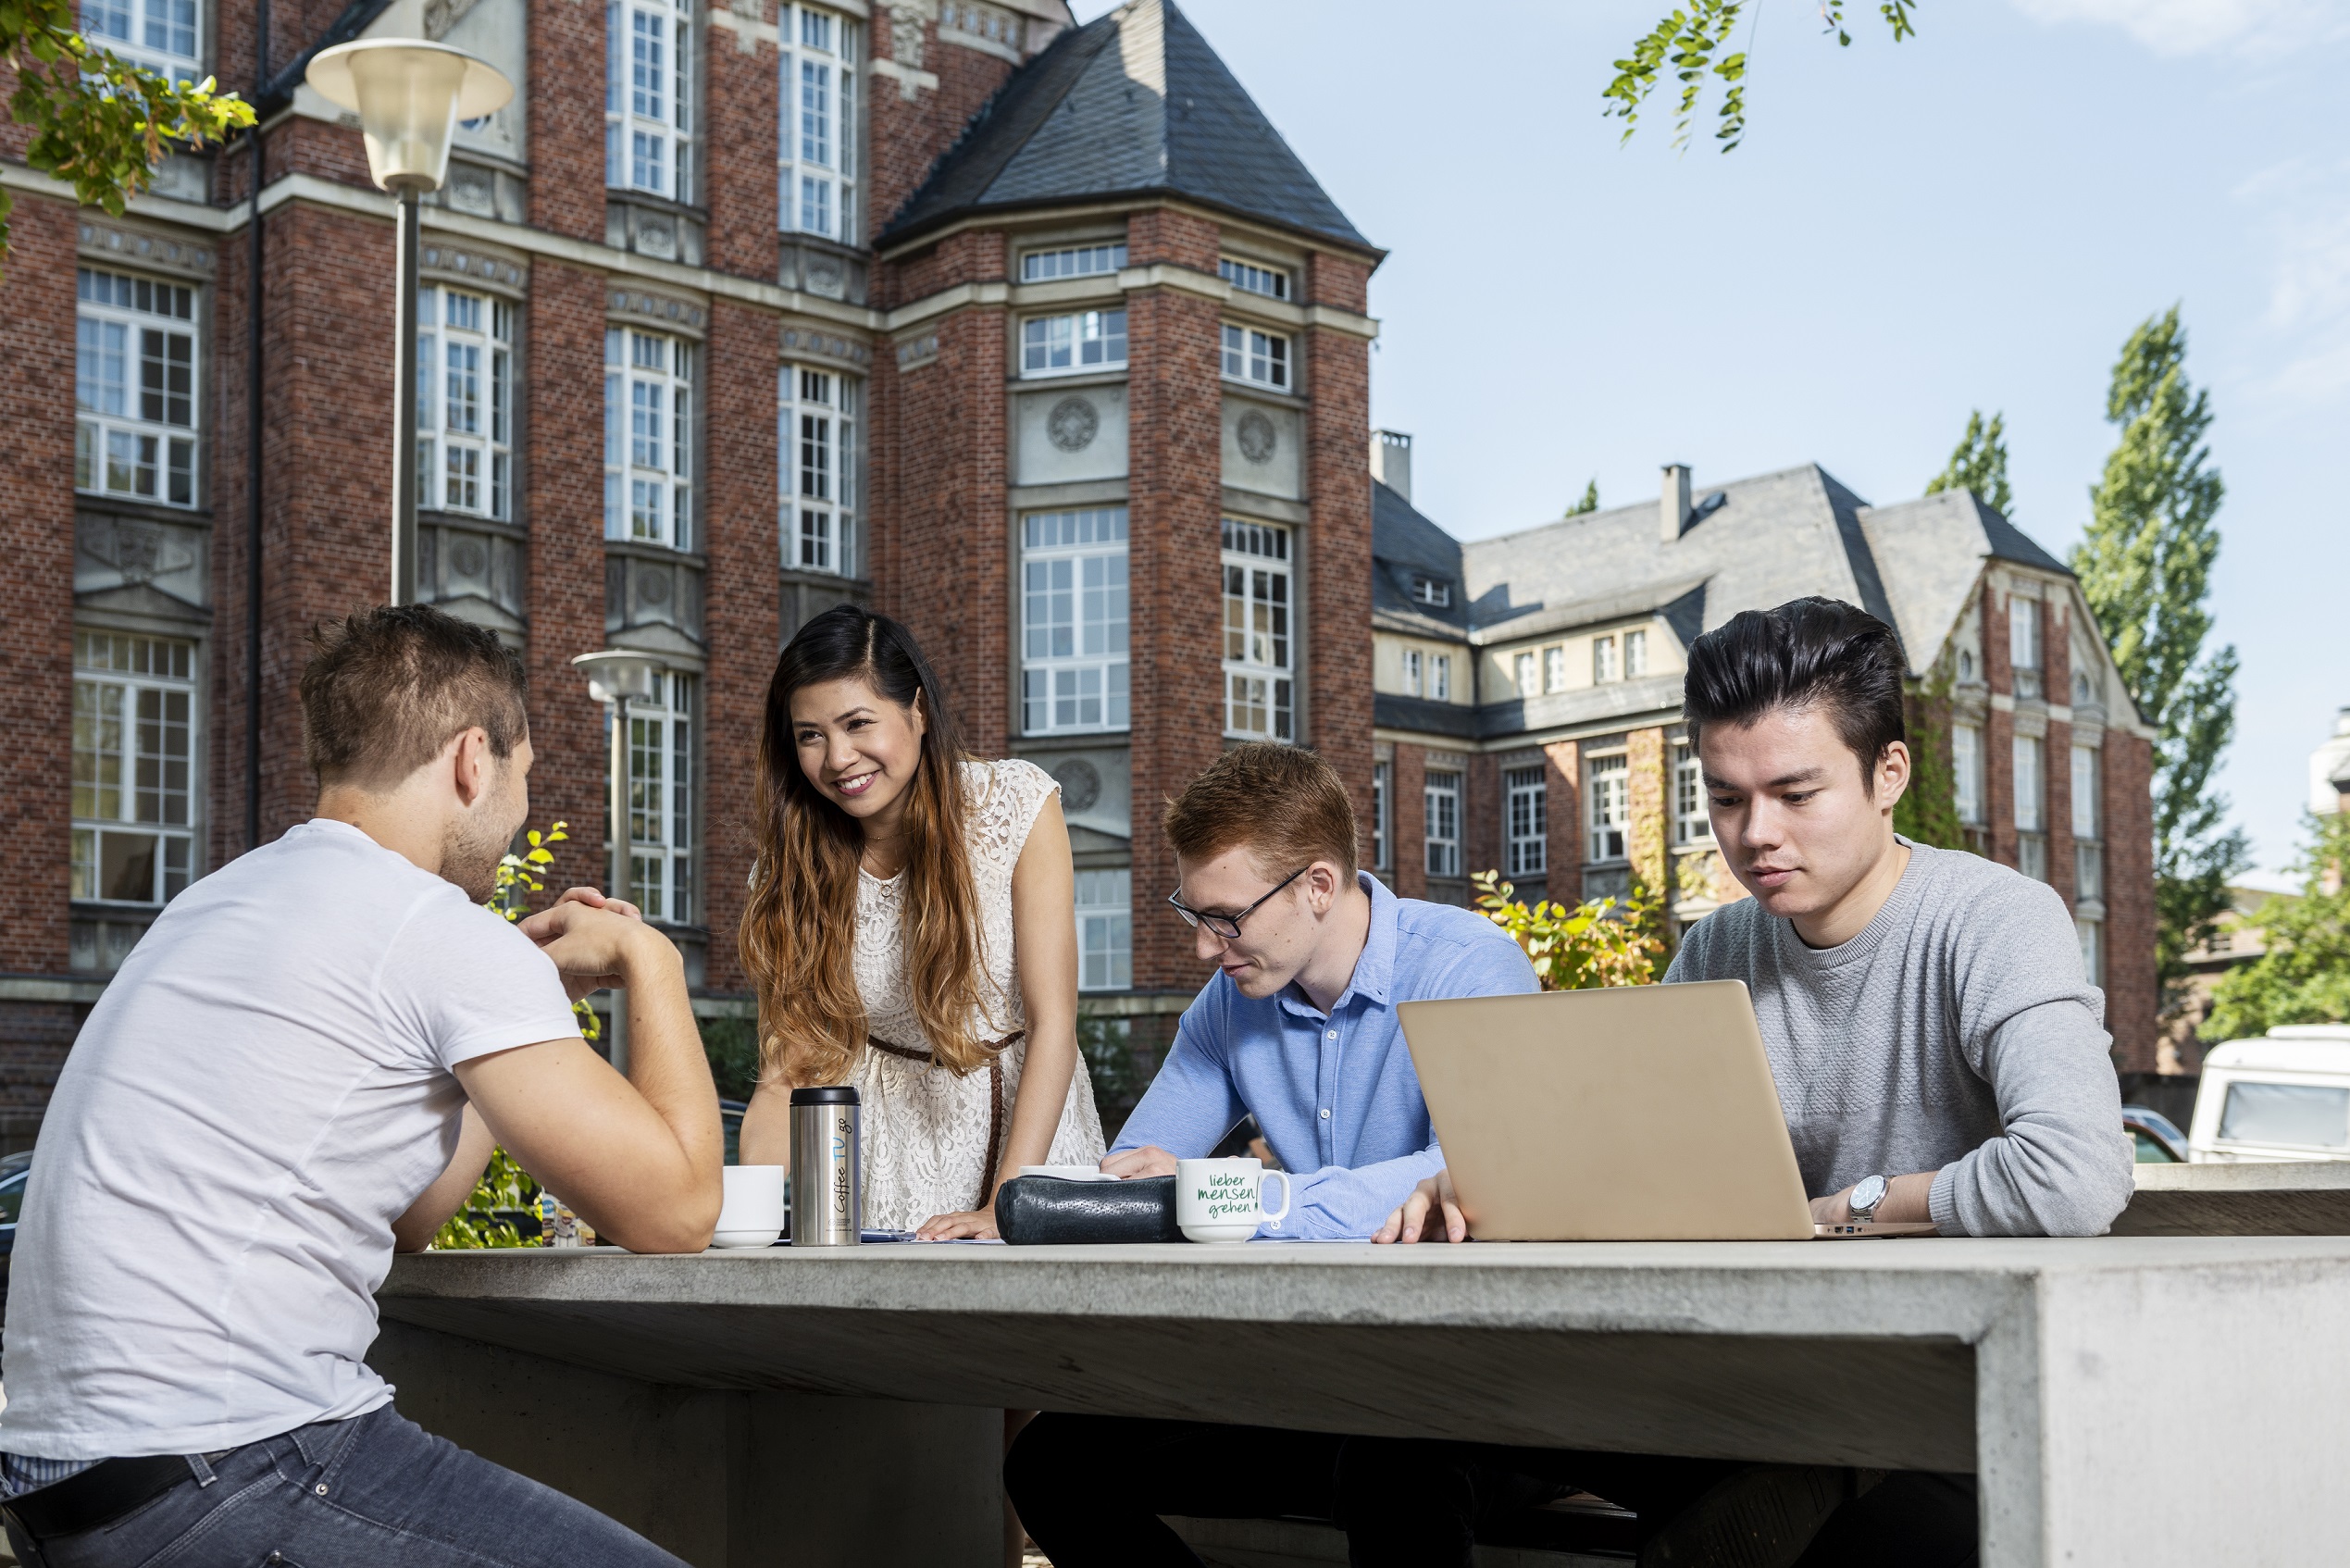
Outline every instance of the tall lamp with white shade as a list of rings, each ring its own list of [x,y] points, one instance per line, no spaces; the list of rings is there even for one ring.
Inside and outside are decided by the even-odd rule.
[[[391,604],[406,604],[417,599],[417,303],[419,288],[419,197],[443,184],[456,123],[491,114],[512,101],[513,83],[493,67],[465,51],[419,39],[389,38],[358,41],[321,51],[305,72],[308,84],[330,102],[359,116],[373,180],[396,198],[397,275],[393,493]]]
[[[633,650],[609,649],[576,656],[571,663],[587,676],[592,699],[612,705],[609,776],[612,854],[606,897],[631,901],[631,812],[628,744],[628,703],[653,699],[667,665],[658,656]],[[615,990],[612,1003],[609,1055],[615,1066],[625,1072],[628,1062],[625,997]]]

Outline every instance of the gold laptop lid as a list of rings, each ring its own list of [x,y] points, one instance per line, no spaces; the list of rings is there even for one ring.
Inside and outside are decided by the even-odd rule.
[[[1814,1235],[1810,1213],[1749,997],[1742,981],[1721,981],[1400,1003],[1399,1018],[1472,1233],[1487,1240],[1799,1239]]]

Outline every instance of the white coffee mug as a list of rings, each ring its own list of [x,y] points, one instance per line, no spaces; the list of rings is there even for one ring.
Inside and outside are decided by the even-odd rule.
[[[714,1237],[714,1246],[722,1249],[767,1247],[778,1240],[787,1219],[786,1166],[777,1165],[732,1165],[724,1167],[722,1208]]]
[[[1177,1222],[1185,1236],[1193,1242],[1229,1243],[1249,1241],[1262,1223],[1280,1221],[1287,1212],[1290,1200],[1289,1176],[1284,1172],[1265,1170],[1261,1160],[1252,1157],[1178,1160]],[[1263,1183],[1278,1178],[1282,1191],[1279,1209],[1268,1211],[1263,1207]]]

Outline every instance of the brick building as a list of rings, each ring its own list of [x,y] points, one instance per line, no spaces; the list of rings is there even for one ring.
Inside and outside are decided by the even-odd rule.
[[[9,874],[0,965],[0,1148],[27,1144],[80,1018],[157,909],[183,885],[307,815],[295,688],[309,627],[386,591],[393,297],[391,200],[370,185],[357,127],[301,82],[316,50],[360,36],[427,35],[482,55],[516,82],[512,106],[460,128],[448,181],[425,208],[420,441],[422,594],[524,648],[533,678],[534,821],[572,824],[555,877],[602,880],[608,725],[569,660],[603,645],[640,648],[667,662],[660,701],[631,706],[633,883],[686,950],[705,1009],[740,1005],[735,950],[758,704],[779,646],[808,615],[851,596],[908,619],[939,665],[976,751],[1030,755],[1060,778],[1077,852],[1085,982],[1099,1011],[1161,1015],[1199,979],[1178,924],[1132,916],[1174,883],[1152,807],[1233,736],[1272,735],[1321,746],[1371,803],[1371,665],[1366,280],[1379,261],[1174,3],[1139,0],[1079,29],[1060,0],[741,0],[706,11],[675,0],[130,0],[84,9],[93,35],[162,70],[213,75],[262,106],[258,203],[251,143],[168,160],[153,192],[113,220],[23,167],[23,131],[0,130],[0,176],[18,195],[0,358],[18,388],[0,477],[17,527],[8,557]]]
[[[1741,895],[1714,848],[1697,763],[1679,722],[1685,653],[1693,639],[1743,611],[1816,593],[1859,604],[1896,628],[1921,688],[1946,678],[1948,694],[1925,708],[1947,752],[1958,813],[1975,850],[2050,884],[2072,910],[2090,976],[2105,988],[2118,1067],[2153,1071],[2157,1042],[2149,778],[2152,742],[2070,570],[1969,492],[1872,507],[1814,465],[1735,481],[1696,495],[1686,467],[1666,467],[1659,501],[1584,514],[1480,541],[1461,543],[1411,506],[1409,438],[1383,431],[1374,437],[1374,492],[1375,862],[1401,893],[1465,902],[1470,873],[1498,867],[1525,896],[1570,902],[1641,888],[1664,890],[1676,927]]]

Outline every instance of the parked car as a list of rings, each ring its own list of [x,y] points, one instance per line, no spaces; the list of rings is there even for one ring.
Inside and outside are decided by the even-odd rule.
[[[2278,1026],[2264,1037],[2229,1041],[2213,1049],[2205,1057],[2188,1147],[2189,1159],[2197,1163],[2350,1160],[2350,1025]]]
[[[2187,1163],[2188,1139],[2185,1134],[2165,1116],[2148,1107],[2125,1104],[2122,1108],[2124,1130],[2132,1137],[2136,1163]]]

